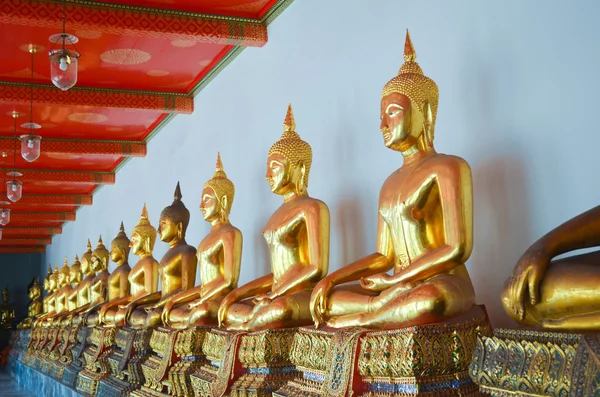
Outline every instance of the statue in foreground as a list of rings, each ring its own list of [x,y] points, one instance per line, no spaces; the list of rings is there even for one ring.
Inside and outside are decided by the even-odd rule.
[[[600,205],[562,224],[535,242],[520,258],[502,292],[501,298],[505,311],[514,321],[532,328],[525,330],[496,329],[492,338],[480,338],[471,366],[471,376],[480,386],[481,390],[500,397],[517,391],[534,396],[585,396],[598,395],[600,391],[597,380],[600,373],[600,335],[591,331],[600,331],[600,295],[598,287],[600,252],[596,251],[557,259],[556,257],[573,251],[600,246]]]

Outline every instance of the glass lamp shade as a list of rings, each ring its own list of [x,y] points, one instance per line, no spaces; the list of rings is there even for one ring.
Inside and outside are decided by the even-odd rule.
[[[21,144],[21,154],[24,159],[29,162],[33,162],[39,158],[41,149],[41,139],[40,135],[30,134],[20,136]]]
[[[10,219],[10,209],[6,208],[2,208],[1,210],[0,208],[0,225],[3,226],[7,225],[9,223]]]
[[[7,198],[13,202],[17,202],[22,196],[22,187],[23,183],[21,181],[13,179],[13,180],[8,181],[6,182],[7,188]]]
[[[52,82],[55,86],[64,91],[68,90],[77,83],[78,71],[78,53],[63,48],[50,51],[50,73]]]
[[[2,228],[0,228],[0,241],[2,238]]]

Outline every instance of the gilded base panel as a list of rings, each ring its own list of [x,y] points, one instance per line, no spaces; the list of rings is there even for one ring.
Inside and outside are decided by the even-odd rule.
[[[137,329],[135,334],[133,346],[135,350],[135,354],[133,356],[127,363],[127,374],[129,383],[139,386],[143,385],[145,381],[144,375],[142,369],[142,365],[147,360],[151,353],[150,341],[154,328],[147,328]]]
[[[480,396],[477,386],[468,377],[468,366],[479,335],[491,335],[491,328],[484,308],[478,306],[469,312],[448,322],[381,331],[375,331],[359,328],[352,328],[336,330],[327,328],[315,329],[308,327],[301,327],[295,337],[291,355],[291,360],[301,374],[272,394],[277,397],[331,397],[344,397],[354,395],[369,396]]]
[[[117,397],[126,396],[141,385],[129,382],[129,374],[128,365],[130,360],[136,355],[135,342],[138,330],[127,327],[122,327],[117,330],[115,341],[115,346],[108,356],[107,361],[110,368],[110,376],[100,381],[98,388],[98,396],[105,397]]]
[[[176,330],[159,327],[153,331],[150,341],[152,352],[142,366],[145,382],[141,389],[131,393],[135,396],[156,396],[160,395],[183,396],[193,396],[192,386],[188,375],[199,368],[205,361],[201,350],[205,334],[211,328],[201,327],[195,327],[184,330]]]
[[[469,371],[471,377],[479,386],[481,390],[496,397],[513,396],[557,396],[582,397],[600,395],[600,334],[579,334],[522,330],[497,329],[492,337],[479,336]]]
[[[76,389],[77,377],[80,371],[83,370],[85,363],[83,353],[87,347],[88,343],[88,336],[90,332],[90,328],[83,326],[79,326],[77,329],[77,333],[75,345],[70,352],[71,356],[71,362],[64,368],[61,382],[72,389]]]
[[[58,358],[52,363],[52,367],[50,372],[50,376],[60,381],[62,378],[65,367],[69,365],[72,361],[72,356],[71,351],[77,343],[77,338],[79,327],[77,326],[69,326],[63,329],[63,342],[58,349]]]
[[[190,375],[190,380],[194,393],[195,397],[220,397],[228,393],[234,381],[246,372],[237,358],[238,349],[242,336],[246,334],[242,332],[231,332],[220,329],[214,329],[206,333],[202,347],[203,354],[206,358],[206,363]]]
[[[88,347],[84,351],[85,368],[78,374],[76,389],[80,392],[90,395],[95,396],[98,389],[99,382],[110,375],[110,368],[108,362],[108,355],[110,354],[115,343],[116,332],[116,328],[112,327],[105,328],[103,327],[96,327],[91,330]]]
[[[246,372],[232,384],[229,395],[233,397],[271,397],[272,393],[277,390],[296,377],[298,373],[290,360],[290,353],[297,328],[287,328],[261,331],[249,333],[241,337],[237,358]]]

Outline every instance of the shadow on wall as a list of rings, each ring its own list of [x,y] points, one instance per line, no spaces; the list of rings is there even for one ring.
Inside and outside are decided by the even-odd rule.
[[[494,327],[516,327],[505,313],[501,305],[500,296],[502,285],[511,273],[518,259],[532,241],[528,203],[527,187],[522,164],[518,152],[507,156],[492,158],[478,165],[473,174],[475,191],[474,208],[475,215],[474,236],[474,250],[468,266],[476,291],[478,302],[485,304]]]

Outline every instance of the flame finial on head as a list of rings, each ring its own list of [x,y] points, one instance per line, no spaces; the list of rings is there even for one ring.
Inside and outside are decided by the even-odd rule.
[[[118,235],[112,240],[111,245],[111,250],[116,248],[116,249],[120,250],[124,257],[125,261],[126,261],[129,255],[130,249],[130,241],[125,232],[124,225],[121,220],[120,229]]]
[[[284,132],[295,132],[296,125],[295,122],[292,107],[291,103],[290,105],[289,103],[287,113],[283,124],[284,126]]]
[[[408,29],[406,31],[406,36],[404,50],[404,58],[405,62],[408,62],[415,61],[417,56],[411,39],[410,36]]]

